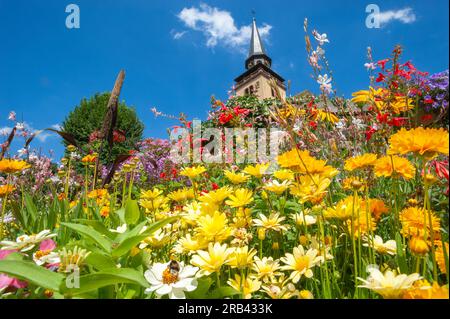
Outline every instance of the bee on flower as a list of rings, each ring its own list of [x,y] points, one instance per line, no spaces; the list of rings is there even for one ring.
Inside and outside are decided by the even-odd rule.
[[[167,263],[156,263],[152,265],[150,269],[146,270],[144,274],[145,279],[150,283],[151,287],[146,289],[145,293],[149,294],[155,292],[156,296],[159,298],[165,295],[168,295],[170,299],[185,299],[186,297],[185,292],[191,292],[198,288],[198,282],[195,276],[199,268],[189,265],[185,265],[184,262],[179,262],[172,260]]]

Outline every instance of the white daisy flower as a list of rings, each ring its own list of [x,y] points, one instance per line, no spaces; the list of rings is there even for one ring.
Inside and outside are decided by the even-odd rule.
[[[183,262],[180,263],[173,261],[166,263],[156,263],[148,270],[143,275],[152,286],[144,291],[147,293],[155,292],[158,297],[168,295],[170,299],[185,299],[186,297],[184,292],[188,292],[193,291],[197,288],[198,282],[195,276],[199,268],[188,265],[185,266]]]

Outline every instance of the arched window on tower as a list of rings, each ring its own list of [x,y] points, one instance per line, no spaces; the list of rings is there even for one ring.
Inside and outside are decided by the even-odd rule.
[[[251,85],[249,89],[250,93],[250,94],[254,94],[255,91],[253,85]]]
[[[271,91],[272,97],[275,97],[275,92],[273,88],[271,88]]]
[[[245,91],[245,95],[249,95],[249,88],[246,88]]]

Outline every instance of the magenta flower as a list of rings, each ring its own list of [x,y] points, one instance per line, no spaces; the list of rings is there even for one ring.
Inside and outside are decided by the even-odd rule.
[[[21,281],[15,278],[10,277],[5,274],[0,274],[0,290],[5,290],[9,288],[14,288],[18,289],[27,287],[27,282]],[[4,259],[5,258],[9,255],[14,252],[17,252],[17,250],[0,250],[0,260]]]

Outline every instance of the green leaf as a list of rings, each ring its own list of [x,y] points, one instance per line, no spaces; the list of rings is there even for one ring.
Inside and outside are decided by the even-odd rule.
[[[115,238],[113,242],[118,244],[122,242],[126,239],[131,237],[140,235],[140,233],[143,228],[147,222],[148,221],[144,221],[132,229],[129,229],[123,233],[118,233]]]
[[[38,213],[36,206],[34,204],[32,197],[27,193],[24,194],[25,206],[27,211],[30,217],[31,217],[32,223],[33,224],[37,217]]]
[[[104,270],[113,268],[117,267],[114,261],[111,257],[98,253],[90,253],[85,260],[87,264],[92,266],[98,270]]]
[[[150,287],[144,276],[139,272],[133,269],[127,268],[116,268],[86,275],[80,277],[79,282],[79,288],[68,288],[62,284],[60,290],[66,294],[73,295],[77,295],[86,293],[104,287],[117,284],[136,284],[143,287]]]
[[[403,274],[409,273],[408,270],[405,253],[403,246],[401,235],[398,233],[396,233],[397,254],[397,259],[400,270]]]
[[[106,228],[103,222],[97,220],[79,219],[75,219],[71,221],[78,223],[90,226],[100,233],[110,238],[114,237],[114,233],[110,232],[108,228]]]
[[[58,273],[49,270],[43,267],[38,266],[33,263],[28,261],[14,260],[0,260],[0,273],[5,273],[8,275],[24,280],[31,282],[36,285],[55,291],[59,291],[59,288],[62,283],[64,276]]]
[[[118,209],[115,213],[118,215],[120,220],[122,224],[125,224],[126,223],[125,216],[125,208],[121,207],[123,208]]]
[[[141,234],[134,236],[126,237],[113,249],[112,254],[113,257],[120,257],[128,252],[140,242],[149,236],[155,231],[163,227],[167,224],[172,222],[178,219],[175,215],[174,217],[170,217],[156,222],[152,224]]]
[[[112,241],[108,238],[105,237],[101,234],[92,228],[85,225],[70,223],[62,223],[60,224],[76,231],[81,235],[90,239],[97,243],[104,251],[109,252],[111,251],[111,243]]]
[[[126,202],[125,209],[125,213],[124,217],[127,224],[129,225],[133,225],[137,223],[140,217],[140,210],[138,204],[136,200],[129,200]]]
[[[27,228],[26,215],[25,216],[23,209],[22,211],[18,202],[14,201],[12,202],[11,202],[10,206],[15,219],[19,222],[22,227],[22,228],[26,229]]]
[[[4,259],[7,260],[18,260],[20,261],[24,260],[25,256],[17,252],[14,252],[10,254]]]

